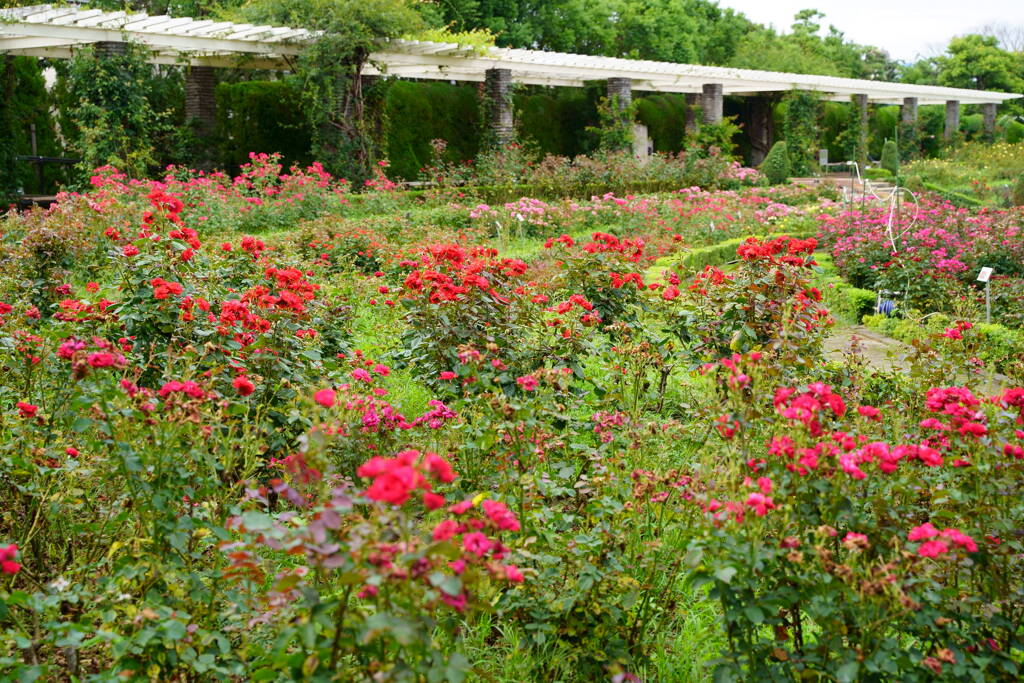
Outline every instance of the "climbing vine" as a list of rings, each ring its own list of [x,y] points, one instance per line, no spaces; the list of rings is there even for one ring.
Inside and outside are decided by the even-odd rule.
[[[637,105],[634,101],[625,107],[621,106],[618,94],[610,97],[602,97],[597,103],[599,125],[586,127],[586,131],[597,136],[599,150],[613,152],[631,149],[634,141],[634,119]]]
[[[812,175],[816,169],[815,157],[819,144],[818,132],[821,103],[819,98],[815,93],[798,90],[792,90],[784,96],[782,101],[785,106],[785,114],[783,122],[783,136],[786,141],[790,159],[791,173],[795,176]]]
[[[736,122],[737,116],[728,116],[715,123],[708,123],[701,121],[694,133],[686,136],[686,147],[688,155],[701,158],[705,157],[716,156],[732,159],[736,156],[736,149],[735,138],[742,131],[741,126]]]
[[[245,20],[271,24],[307,27],[320,36],[295,61],[293,67],[302,84],[302,104],[313,133],[313,155],[330,171],[358,184],[370,176],[371,168],[379,153],[374,133],[381,129],[380,121],[368,116],[363,77],[372,53],[388,39],[394,39],[424,28],[423,20],[411,0],[311,0],[299,3],[288,0],[256,0],[242,9]]]
[[[87,47],[77,51],[63,70],[66,102],[61,127],[73,150],[81,159],[79,167],[83,174],[99,166],[111,164],[135,176],[146,176],[148,168],[156,163],[155,140],[170,129],[169,112],[156,110],[153,105],[155,81],[152,77],[152,67],[147,63],[148,53],[144,47],[133,43],[123,43],[123,52],[106,53],[93,47]]]

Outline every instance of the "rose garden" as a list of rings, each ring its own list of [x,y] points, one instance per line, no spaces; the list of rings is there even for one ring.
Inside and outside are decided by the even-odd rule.
[[[1011,681],[1024,677],[1024,175],[1024,150],[1011,121],[953,132],[932,155],[922,143],[873,185],[854,171],[789,183],[805,159],[794,133],[754,168],[744,161],[733,117],[698,121],[685,148],[640,159],[629,147],[634,110],[608,96],[587,155],[544,154],[521,139],[484,141],[472,162],[452,158],[452,141],[436,140],[413,185],[385,158],[334,141],[323,149],[362,162],[361,173],[327,171],[330,154],[307,164],[257,150],[224,172],[203,161],[155,167],[127,154],[116,164],[84,154],[77,181],[60,186],[48,207],[10,208],[0,223],[0,680],[331,681]],[[883,362],[860,353],[864,333],[886,340],[890,357]],[[799,95],[785,95],[787,131],[798,130]],[[874,138],[845,139],[854,155]]]

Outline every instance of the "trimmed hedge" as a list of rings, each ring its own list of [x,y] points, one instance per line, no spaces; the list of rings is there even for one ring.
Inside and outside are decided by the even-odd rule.
[[[791,168],[787,143],[784,141],[777,141],[771,148],[762,163],[760,169],[767,179],[770,184],[774,185],[785,184],[788,180],[791,173]]]
[[[818,279],[818,283],[827,306],[830,311],[841,316],[846,322],[855,323],[860,321],[864,315],[873,313],[877,298],[875,291],[855,287],[837,276]]]
[[[894,140],[887,139],[883,145],[880,163],[881,167],[894,176],[898,175],[899,171],[900,161],[898,148]]]
[[[389,84],[383,97],[384,115],[386,123],[386,155],[389,161],[389,173],[394,177],[413,179],[418,177],[421,169],[430,164],[433,152],[431,140],[442,139],[448,143],[444,156],[447,161],[459,162],[473,158],[477,155],[481,143],[480,102],[475,85],[454,85],[444,82],[418,82],[395,80]]]
[[[251,81],[218,84],[215,92],[218,121],[218,136],[221,160],[224,165],[235,168],[249,161],[249,152],[280,153],[286,167],[293,163],[308,164],[313,161],[310,152],[312,137],[310,128],[301,108],[301,87],[294,78],[275,81]]]
[[[888,181],[894,178],[893,174],[888,169],[882,168],[867,168],[864,173],[864,177],[870,180],[884,180]]]

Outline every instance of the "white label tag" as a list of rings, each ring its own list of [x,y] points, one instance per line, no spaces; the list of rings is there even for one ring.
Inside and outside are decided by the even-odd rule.
[[[988,283],[993,272],[993,267],[982,267],[976,281]]]

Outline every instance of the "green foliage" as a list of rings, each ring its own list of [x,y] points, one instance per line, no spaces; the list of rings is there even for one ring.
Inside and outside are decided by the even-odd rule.
[[[170,112],[154,108],[159,80],[153,78],[153,68],[147,62],[146,47],[124,42],[124,54],[101,55],[91,46],[78,51],[68,63],[65,76],[68,101],[64,109],[61,129],[70,142],[72,148],[82,160],[80,167],[83,172],[109,164],[134,175],[143,176],[157,161],[157,138],[170,132]]]
[[[1024,356],[1024,331],[1017,329],[1011,329],[999,324],[975,323],[970,334],[977,339],[976,354],[998,372],[1006,372]],[[875,314],[863,316],[863,324],[896,339],[908,344],[920,343],[927,338],[942,334],[944,330],[956,323],[949,316],[942,314],[935,314],[922,319],[896,318]]]
[[[806,176],[813,175],[817,169],[816,160],[819,146],[818,131],[818,121],[821,109],[819,97],[814,93],[806,91],[791,90],[783,98],[784,115],[783,126],[783,138],[786,142],[790,163],[790,172],[797,176]]]
[[[1015,206],[1024,206],[1024,174],[1021,174],[1013,185],[1013,187],[1010,199],[1011,204]]]
[[[883,146],[880,164],[882,168],[888,171],[894,176],[899,175],[900,161],[898,148],[895,141],[887,139]]]
[[[541,3],[524,0],[440,0],[437,4],[440,24],[451,25],[457,30],[484,28],[492,32],[501,46],[692,63],[725,63],[733,54],[737,41],[754,25],[742,15],[707,0],[653,0],[642,2],[631,0],[603,0],[583,3],[576,0],[557,0]]]
[[[475,158],[480,147],[479,98],[475,87],[467,84],[453,85],[443,82],[423,82],[395,81],[388,83],[383,99],[385,126],[386,155],[390,165],[390,171],[397,177],[412,179],[418,177],[422,169],[432,162],[431,141],[440,139],[446,142],[443,160],[451,162],[462,162]]]
[[[617,152],[625,150],[631,150],[634,139],[633,125],[637,104],[631,101],[628,106],[624,106],[619,101],[617,96],[600,98],[597,106],[598,116],[598,126],[588,127],[586,131],[596,136],[598,149],[607,152]]]
[[[0,205],[19,191],[35,194],[47,194],[52,192],[54,182],[65,174],[65,169],[44,165],[41,187],[34,164],[14,161],[15,155],[28,155],[32,153],[30,127],[34,125],[38,154],[44,156],[60,156],[60,150],[50,110],[51,105],[42,73],[42,62],[36,58],[6,55],[0,58],[0,93],[6,104],[0,108]]]
[[[768,154],[759,168],[771,184],[776,185],[787,183],[790,175],[790,158],[787,141],[781,140],[774,143]]]
[[[890,181],[894,179],[893,175],[887,168],[867,168],[862,175],[869,180],[881,180]]]
[[[684,96],[676,94],[658,94],[635,99],[637,121],[647,126],[649,136],[656,152],[671,153],[681,151],[683,140],[682,132],[685,127],[686,101]]]
[[[999,47],[998,39],[993,36],[969,34],[951,40],[944,55],[935,58],[939,84],[954,87],[1011,92],[1020,92],[1024,87],[1024,67],[1021,63],[1020,55],[1009,52]]]
[[[729,160],[735,157],[737,148],[735,140],[742,130],[736,122],[736,116],[725,116],[717,123],[709,124],[703,122],[699,123],[696,134],[686,140],[687,154],[702,157],[709,157],[714,156]]]
[[[12,199],[20,188],[17,179],[17,169],[15,165],[16,147],[15,142],[18,122],[11,107],[3,106],[0,110],[0,205],[4,205]],[[8,55],[3,57],[0,67],[0,94],[7,103],[13,98],[16,86],[14,58]]]
[[[426,28],[421,16],[409,0],[313,0],[296,4],[287,0],[256,0],[242,7],[242,15],[249,21],[308,28],[319,32],[319,37],[299,57],[296,72],[302,83],[303,107],[313,133],[313,154],[332,173],[343,176],[359,186],[372,175],[372,167],[378,156],[374,137],[375,122],[367,115],[363,90],[362,72],[370,55],[385,39],[402,37]]]
[[[301,98],[300,85],[294,77],[276,81],[248,81],[218,84],[216,91],[220,158],[225,165],[236,168],[248,162],[250,152],[278,153],[287,166],[293,163],[306,164],[311,163],[310,148],[312,135],[307,120],[297,105]]]

